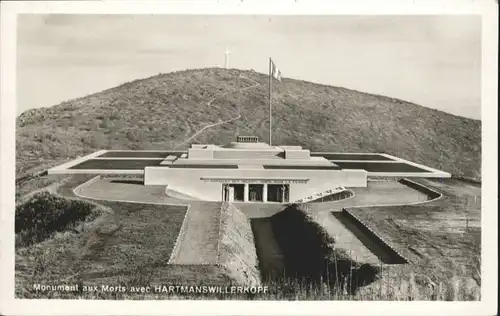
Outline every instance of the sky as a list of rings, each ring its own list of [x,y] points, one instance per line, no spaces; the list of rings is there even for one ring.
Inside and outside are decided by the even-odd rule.
[[[299,79],[398,98],[454,114],[479,119],[481,111],[481,21],[479,16],[265,16],[125,15],[37,15],[19,15],[17,38],[17,114],[31,108],[56,105],[63,101],[91,94],[133,80],[184,69],[224,66],[224,52],[227,46],[230,52],[229,68],[252,69],[264,73],[268,73],[268,58],[272,57],[284,77]]]

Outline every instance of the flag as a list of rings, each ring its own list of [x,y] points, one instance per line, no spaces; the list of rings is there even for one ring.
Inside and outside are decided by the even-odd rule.
[[[276,66],[274,62],[274,61],[271,60],[271,76],[275,78],[276,79],[281,82],[281,72]]]

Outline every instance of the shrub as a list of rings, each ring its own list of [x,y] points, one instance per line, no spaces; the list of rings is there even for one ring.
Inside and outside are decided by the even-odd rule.
[[[139,136],[137,132],[137,131],[132,130],[128,130],[126,133],[126,135],[127,139],[133,142],[135,142],[139,140]]]
[[[117,111],[115,111],[109,115],[109,119],[112,120],[117,120],[121,118],[121,116],[119,112]]]
[[[40,242],[50,237],[56,232],[62,231],[71,226],[74,228],[78,223],[86,219],[90,219],[90,215],[93,213],[94,205],[87,202],[76,200],[70,200],[53,195],[46,191],[36,194],[29,200],[21,204],[16,206],[15,215],[16,246],[26,246]]]
[[[112,125],[110,122],[109,118],[107,117],[103,117],[100,124],[100,128],[107,129]]]

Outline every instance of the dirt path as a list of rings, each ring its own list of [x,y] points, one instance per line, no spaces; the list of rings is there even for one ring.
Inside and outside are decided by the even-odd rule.
[[[238,104],[238,115],[234,117],[227,120],[205,126],[198,131],[193,134],[192,136],[175,146],[174,149],[175,149],[189,142],[195,138],[208,129],[224,124],[226,124],[237,120],[241,118],[241,110]],[[247,87],[237,90],[229,91],[222,94],[211,99],[207,104],[209,107],[217,98],[222,98],[232,93],[237,92],[241,93],[242,92],[261,85],[260,83],[241,74],[240,74],[239,78],[240,78],[252,81],[254,84],[251,86]]]
[[[205,126],[190,137],[181,143],[175,146],[174,149],[176,149],[182,145],[187,143],[190,141],[195,138],[206,130],[213,127],[220,125],[229,123],[233,121],[237,120],[241,118],[241,114],[238,114],[237,116],[228,120],[212,124]]]

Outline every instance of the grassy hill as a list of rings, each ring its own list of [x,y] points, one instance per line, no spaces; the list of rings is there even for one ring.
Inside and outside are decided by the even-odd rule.
[[[255,135],[266,142],[268,138],[268,75],[251,71],[211,68],[173,72],[131,82],[94,94],[46,108],[28,110],[17,117],[16,164],[17,178],[98,149],[167,149],[178,145],[204,126],[236,117],[241,109],[241,119],[209,129],[194,138],[191,142],[222,144],[234,139],[236,134]],[[274,144],[297,144],[318,151],[384,152],[450,172],[458,176],[480,179],[481,147],[481,121],[460,117],[399,100],[337,87],[285,78],[273,86]],[[236,90],[207,105],[212,97]],[[239,92],[242,88],[256,85],[251,80],[259,82],[259,86]]]

